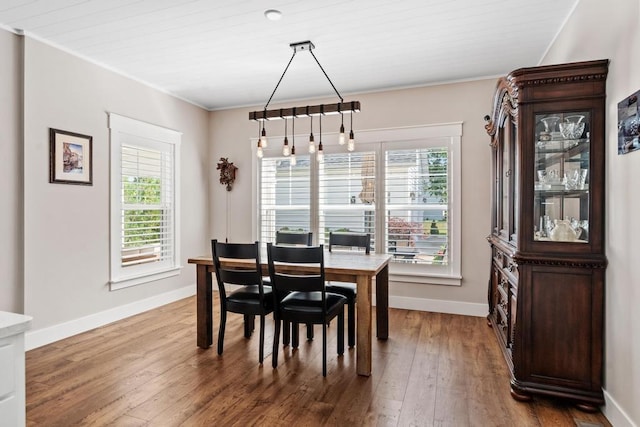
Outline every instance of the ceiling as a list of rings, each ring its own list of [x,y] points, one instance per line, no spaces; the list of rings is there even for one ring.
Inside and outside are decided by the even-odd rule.
[[[1,0],[0,5],[0,23],[3,27],[41,40],[211,110],[266,103],[293,53],[289,43],[310,40],[316,46],[312,51],[346,101],[351,93],[434,84],[502,75],[516,68],[537,65],[579,0],[177,0]],[[296,55],[274,97],[274,101],[333,96],[335,92],[310,54],[304,50]],[[269,8],[283,12],[280,21],[269,21],[263,14]]]

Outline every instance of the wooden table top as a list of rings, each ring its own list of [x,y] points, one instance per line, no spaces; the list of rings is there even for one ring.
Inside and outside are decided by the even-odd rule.
[[[362,274],[375,275],[387,266],[392,256],[388,254],[372,254],[366,255],[362,253],[340,251],[330,252],[326,249],[324,259],[326,273],[350,274],[357,275]],[[203,265],[213,265],[212,256],[207,255],[197,257],[189,258],[187,263]],[[263,266],[267,265],[266,251],[261,256],[261,263]]]

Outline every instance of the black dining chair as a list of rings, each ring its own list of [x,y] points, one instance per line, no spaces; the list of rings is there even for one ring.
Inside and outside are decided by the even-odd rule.
[[[220,304],[220,324],[218,338],[218,354],[222,355],[226,322],[227,312],[239,313],[244,315],[244,333],[246,338],[250,337],[254,329],[255,315],[260,316],[259,361],[261,365],[264,357],[264,344],[265,316],[273,311],[273,298],[271,286],[263,285],[260,261],[260,250],[258,241],[252,244],[232,243],[222,243],[214,239],[211,243],[216,278],[218,284]],[[234,260],[240,260],[249,261],[246,265],[238,266],[229,265]],[[228,293],[225,285],[240,285],[240,288]]]
[[[310,246],[312,245],[313,233],[311,232],[294,232],[276,231],[275,245],[295,245]]]
[[[324,254],[323,246],[313,247],[294,247],[276,246],[268,242],[267,246],[269,270],[274,296],[274,315],[275,327],[272,358],[273,368],[277,368],[279,339],[281,322],[316,324],[322,324],[323,346],[323,376],[326,377],[327,341],[327,327],[329,322],[337,317],[338,326],[337,335],[337,353],[341,356],[344,352],[344,306],[346,299],[343,295],[327,292],[325,287]]]
[[[350,251],[363,249],[365,254],[370,254],[371,238],[370,233],[345,233],[329,232],[329,251],[331,252],[336,247],[340,250],[346,250]],[[357,297],[357,286],[351,283],[335,282],[331,282],[327,284],[327,291],[342,295],[347,298],[348,318],[348,343],[349,347],[355,346],[355,305]]]
[[[284,246],[312,246],[313,232],[287,231],[276,231],[275,245]],[[289,324],[285,322],[284,327],[283,344],[288,345],[290,341],[289,331],[290,331]],[[311,341],[314,337],[313,324],[307,324],[307,339]],[[294,333],[294,339],[297,345],[298,333],[298,324],[293,325]],[[269,278],[264,281],[268,283]]]

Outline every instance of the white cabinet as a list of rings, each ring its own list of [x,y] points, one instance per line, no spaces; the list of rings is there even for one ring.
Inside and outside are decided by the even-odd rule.
[[[31,317],[18,314],[0,311],[0,427],[19,427],[25,425],[25,363],[24,332],[30,327]]]

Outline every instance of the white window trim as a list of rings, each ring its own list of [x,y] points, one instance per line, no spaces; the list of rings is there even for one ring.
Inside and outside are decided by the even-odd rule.
[[[142,284],[178,275],[182,267],[180,263],[180,151],[182,133],[180,132],[112,113],[108,113],[109,117],[111,163],[110,180],[110,277],[109,286],[112,291]],[[151,142],[156,141],[173,145],[173,183],[174,201],[173,205],[174,231],[174,239],[173,258],[169,264],[165,264],[159,267],[152,264],[133,266],[129,266],[125,272],[121,265],[121,235],[116,231],[121,229],[120,213],[121,209],[121,194],[120,190],[121,168],[121,148],[123,144],[122,135],[135,136]],[[144,143],[139,145],[148,145]]]
[[[394,149],[413,144],[417,141],[435,138],[445,138],[449,140],[450,156],[450,187],[449,202],[452,209],[449,210],[450,232],[450,245],[447,249],[450,261],[446,273],[440,267],[437,271],[429,271],[429,266],[419,265],[390,263],[390,281],[397,282],[460,286],[462,281],[461,268],[461,229],[462,225],[461,186],[461,152],[462,122],[448,123],[384,129],[358,130],[356,136],[356,150],[370,150],[372,144],[381,145],[382,149],[375,149],[376,152],[384,153],[384,148]],[[259,176],[258,159],[256,155],[257,138],[252,138],[252,189],[252,234],[257,237],[259,233],[258,221],[259,217]],[[323,145],[327,153],[347,149],[338,145],[337,133],[322,134]],[[273,136],[268,148],[264,149],[264,156],[275,155],[283,148],[276,141],[280,141],[283,137]],[[300,142],[300,149],[306,150],[307,134],[296,135],[296,140]],[[384,179],[376,179],[376,194],[384,194]],[[317,172],[312,170],[311,185],[312,194],[318,183]],[[384,236],[384,221],[377,221],[376,235]],[[383,157],[377,156],[376,167],[383,168]],[[376,177],[383,177],[377,169]],[[376,210],[385,211],[384,205]],[[315,225],[312,220],[312,230]]]

